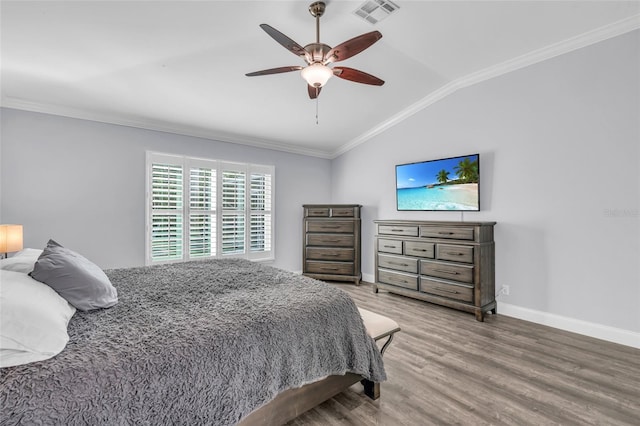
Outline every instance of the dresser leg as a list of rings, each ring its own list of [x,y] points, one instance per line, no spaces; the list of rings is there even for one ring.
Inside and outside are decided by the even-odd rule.
[[[379,291],[378,287],[375,285],[374,284],[373,289],[373,290],[376,295]]]
[[[475,314],[476,320],[480,322],[484,322],[484,314],[481,309],[475,312]]]

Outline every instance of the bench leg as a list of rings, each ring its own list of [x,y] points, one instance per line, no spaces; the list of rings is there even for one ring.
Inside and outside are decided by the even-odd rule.
[[[380,383],[370,381],[366,379],[364,379],[360,382],[362,383],[364,387],[364,391],[365,395],[366,395],[373,400],[379,399],[380,395]]]
[[[388,339],[384,344],[380,351],[381,355],[384,355],[385,350],[386,350],[392,341],[395,333],[390,335]]]

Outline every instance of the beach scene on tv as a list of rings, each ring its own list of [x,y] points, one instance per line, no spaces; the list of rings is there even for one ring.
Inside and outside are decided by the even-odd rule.
[[[447,210],[451,211],[468,210],[479,211],[479,154],[466,156],[401,165],[396,166],[397,210]]]

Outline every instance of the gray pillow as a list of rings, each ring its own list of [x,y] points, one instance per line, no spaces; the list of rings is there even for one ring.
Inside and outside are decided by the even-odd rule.
[[[62,246],[53,240],[50,240],[36,262],[33,270],[29,275],[33,278],[48,285],[52,288],[72,305],[82,311],[111,307],[117,303],[117,292],[106,275],[97,265],[75,252]]]

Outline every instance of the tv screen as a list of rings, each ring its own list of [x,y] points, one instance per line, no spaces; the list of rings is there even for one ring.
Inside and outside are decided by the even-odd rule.
[[[400,165],[396,165],[396,190],[397,210],[402,211],[480,211],[479,196],[479,154],[470,155],[420,162]]]

